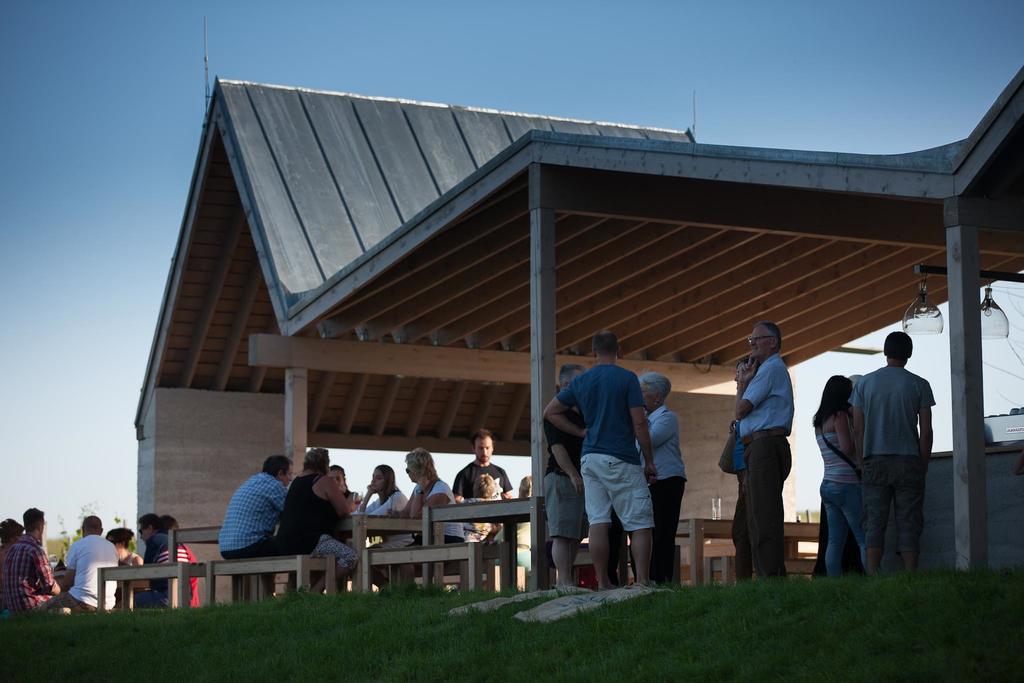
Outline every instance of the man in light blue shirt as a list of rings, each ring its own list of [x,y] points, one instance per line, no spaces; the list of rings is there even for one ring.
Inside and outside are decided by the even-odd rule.
[[[291,481],[291,460],[282,455],[272,455],[265,460],[262,471],[251,477],[237,489],[230,500],[219,536],[220,552],[225,559],[238,559],[277,555],[273,534],[284,505],[288,486]]]
[[[753,554],[753,564],[760,578],[785,576],[783,485],[791,470],[792,456],[787,438],[791,431],[794,409],[792,386],[788,371],[780,356],[782,337],[778,326],[771,322],[763,321],[756,324],[748,341],[751,348],[750,358],[737,372],[736,418],[739,422],[739,435],[745,448],[744,457],[747,465],[746,486],[747,519]]]

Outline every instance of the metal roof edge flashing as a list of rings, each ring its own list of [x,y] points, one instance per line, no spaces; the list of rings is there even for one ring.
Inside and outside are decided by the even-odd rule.
[[[952,161],[951,172],[957,172],[971,153],[1017,94],[1024,86],[1024,66],[1022,66],[1000,93],[975,127],[963,142],[963,145]]]

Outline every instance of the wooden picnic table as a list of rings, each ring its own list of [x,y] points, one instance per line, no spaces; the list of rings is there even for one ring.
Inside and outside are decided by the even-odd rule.
[[[692,586],[711,581],[709,576],[704,576],[704,541],[708,539],[727,539],[731,541],[733,520],[729,519],[716,520],[701,518],[681,519],[676,537],[689,543],[690,580]],[[819,524],[807,522],[784,522],[785,559],[798,559],[798,544],[802,541],[810,541],[817,542],[819,534]]]
[[[380,535],[385,536],[404,533],[418,533],[423,529],[421,520],[404,518],[359,514],[343,518],[338,525],[339,530],[351,532],[352,536],[352,547],[358,554],[360,560],[352,577],[352,592],[360,591],[363,584],[363,573],[367,570],[363,565],[362,560],[367,544],[368,537]]]
[[[501,558],[502,572],[508,571],[514,578],[517,564],[516,549],[516,525],[520,523],[531,523],[535,529],[543,529],[544,515],[542,499],[533,497],[507,500],[486,501],[448,505],[424,509],[422,524],[424,545],[432,544],[439,535],[443,538],[443,522],[459,522],[463,523],[486,522],[507,524],[505,539],[509,539],[507,557]],[[549,582],[543,548],[531,543],[532,568],[531,575],[531,588],[545,588]]]

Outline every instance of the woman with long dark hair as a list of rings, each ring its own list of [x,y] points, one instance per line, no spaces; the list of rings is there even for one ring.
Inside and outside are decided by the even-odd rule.
[[[838,374],[829,378],[824,388],[819,407],[812,420],[820,452],[824,462],[824,474],[820,492],[825,509],[828,527],[828,540],[825,552],[825,563],[828,576],[842,575],[842,558],[848,532],[852,532],[860,549],[861,563],[865,561],[865,539],[862,523],[862,503],[859,467],[860,458],[856,451],[850,423],[850,397],[853,387],[852,380]]]

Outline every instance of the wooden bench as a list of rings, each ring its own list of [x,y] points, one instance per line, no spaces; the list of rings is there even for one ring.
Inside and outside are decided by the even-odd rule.
[[[411,564],[431,565],[435,563],[460,562],[461,588],[468,590],[481,590],[483,583],[485,563],[490,560],[498,560],[509,557],[510,550],[507,542],[489,544],[479,543],[465,543],[425,546],[413,546],[389,549],[366,548],[363,552],[362,562],[365,570],[361,573],[361,590],[368,591],[372,589],[372,568]],[[500,572],[502,590],[512,590],[515,573],[506,569]],[[430,581],[430,572],[426,572],[424,581]],[[495,584],[492,578],[491,585]]]
[[[219,540],[220,526],[207,526],[203,527],[197,527],[174,529],[168,531],[168,552],[170,558],[177,558],[177,546],[180,544],[218,544]]]
[[[289,556],[210,561],[205,564],[206,604],[216,604],[216,578],[221,576],[232,577],[232,601],[244,599],[244,583],[247,578],[270,574],[285,573],[289,575],[287,584],[290,589],[311,588],[311,572],[325,572],[325,589],[328,594],[336,594],[336,558],[332,556],[324,557],[315,557],[308,555]],[[255,597],[264,597],[261,583],[257,582]]]
[[[114,581],[121,590],[122,598],[120,608],[124,610],[134,609],[134,597],[133,586],[135,582],[167,579],[169,583],[168,588],[169,606],[173,608],[190,605],[190,578],[206,576],[207,567],[200,563],[193,564],[185,563],[163,563],[138,566],[108,567],[98,569],[98,586],[105,586],[107,581]],[[98,611],[105,611],[106,590],[98,590]]]

